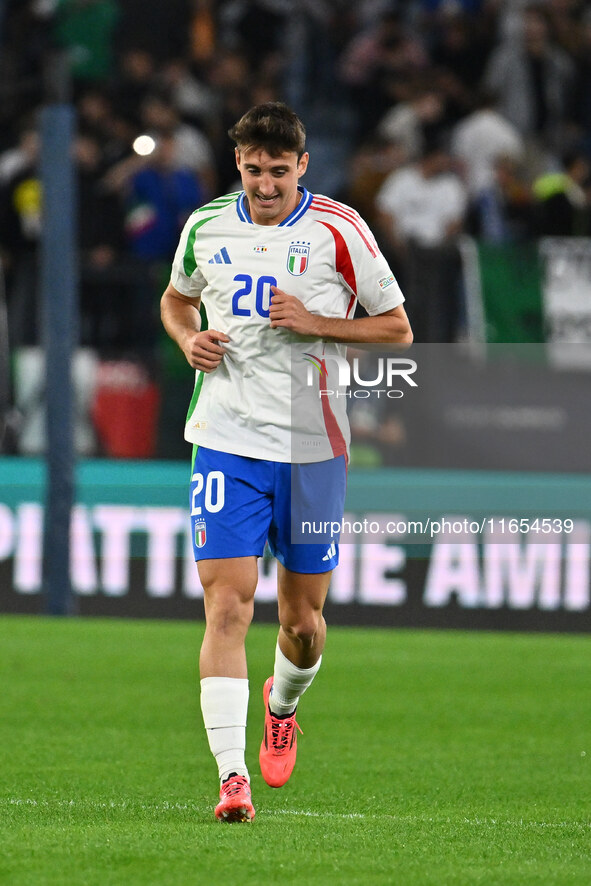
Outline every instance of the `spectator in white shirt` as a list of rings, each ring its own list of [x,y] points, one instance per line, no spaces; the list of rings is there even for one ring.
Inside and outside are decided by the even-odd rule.
[[[382,227],[391,245],[398,251],[406,249],[409,240],[427,247],[442,246],[454,241],[457,234],[461,229],[466,208],[466,190],[458,176],[451,171],[450,155],[438,143],[427,146],[422,156],[418,161],[392,173],[385,181],[376,198],[377,208],[381,217]]]
[[[454,157],[458,161],[464,173],[464,179],[471,199],[476,199],[481,192],[491,187],[495,180],[495,163],[498,157],[510,158],[517,162],[523,159],[525,151],[524,140],[515,126],[511,123],[496,109],[493,94],[483,92],[478,108],[459,122],[452,131],[451,150]]]
[[[378,220],[384,239],[384,249],[390,247],[393,264],[401,276],[409,306],[413,314],[413,326],[416,342],[449,342],[457,339],[460,319],[460,270],[457,238],[463,227],[467,204],[467,192],[459,177],[451,171],[451,157],[439,144],[427,144],[422,156],[418,161],[392,173],[383,184],[376,198]]]

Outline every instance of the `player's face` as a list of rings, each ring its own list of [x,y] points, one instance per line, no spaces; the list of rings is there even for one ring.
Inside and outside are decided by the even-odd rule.
[[[287,152],[275,157],[260,149],[236,150],[236,161],[241,177],[243,187],[248,200],[251,219],[258,225],[278,225],[293,212],[299,202],[300,194],[297,189],[299,179],[305,173],[308,162],[308,154],[304,153],[299,161],[296,152]]]

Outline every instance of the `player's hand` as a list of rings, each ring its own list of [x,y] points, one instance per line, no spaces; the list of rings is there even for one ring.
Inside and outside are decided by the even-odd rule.
[[[194,369],[209,373],[216,369],[221,362],[226,351],[219,343],[226,343],[231,340],[226,334],[212,329],[208,329],[191,335],[183,349],[187,360]]]
[[[288,294],[273,285],[271,289],[272,294],[270,302],[269,315],[271,328],[282,327],[303,335],[318,335],[318,317],[308,311],[297,297]]]

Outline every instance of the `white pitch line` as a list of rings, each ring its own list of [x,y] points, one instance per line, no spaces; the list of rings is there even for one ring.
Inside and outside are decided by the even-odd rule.
[[[211,808],[200,806],[194,803],[184,803],[165,801],[158,803],[147,803],[124,800],[120,801],[103,801],[58,799],[53,801],[30,798],[0,798],[0,805],[39,807],[45,809],[58,808],[87,808],[93,810],[114,810],[123,811],[137,809],[142,811],[183,812],[187,811],[202,814],[211,814]],[[267,809],[258,806],[257,811],[260,815],[275,816],[285,816],[326,819],[361,820],[375,821],[387,819],[395,822],[406,823],[443,824],[457,823],[457,820],[449,817],[440,817],[409,815],[350,813],[341,813],[326,811],[279,809]],[[517,820],[509,820],[490,818],[464,818],[460,822],[475,827],[484,827],[493,828],[501,826],[517,828],[564,829],[573,827],[583,829],[591,829],[591,821],[566,821],[550,822],[526,820],[522,818]]]

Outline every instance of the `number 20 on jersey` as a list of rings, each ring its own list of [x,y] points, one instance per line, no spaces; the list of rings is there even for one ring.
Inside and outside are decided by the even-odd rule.
[[[235,283],[244,284],[234,292],[232,298],[232,313],[236,316],[252,316],[253,312],[264,318],[268,318],[272,286],[277,286],[277,280],[272,276],[264,275],[254,279],[250,274],[237,274],[234,278]]]

